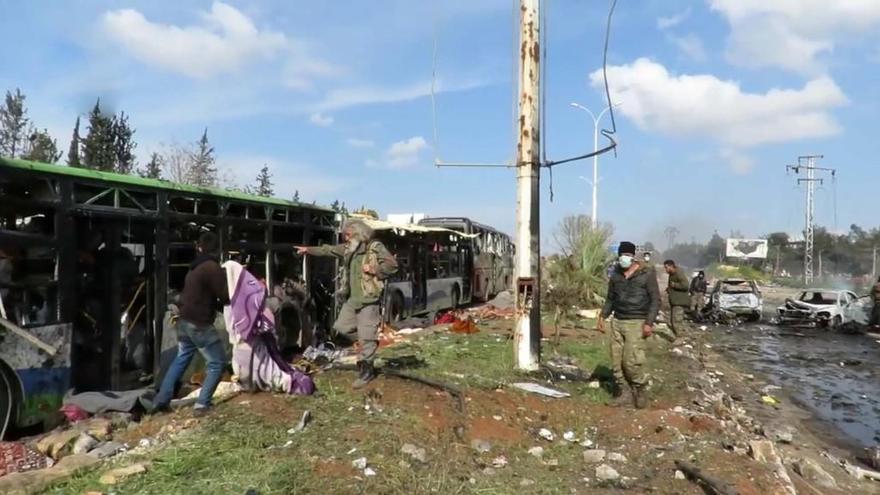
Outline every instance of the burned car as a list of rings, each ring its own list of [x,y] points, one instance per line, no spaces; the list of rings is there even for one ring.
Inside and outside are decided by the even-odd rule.
[[[732,316],[738,318],[745,318],[752,321],[757,321],[761,319],[763,306],[762,295],[756,283],[751,280],[730,278],[717,281],[711,293],[709,304],[709,311],[727,316]]]
[[[796,299],[787,299],[783,305],[776,308],[780,324],[784,324],[800,326],[812,326],[830,328],[836,328],[849,322],[855,318],[854,312],[846,309],[858,301],[858,296],[851,291],[827,289],[810,289],[803,291]]]

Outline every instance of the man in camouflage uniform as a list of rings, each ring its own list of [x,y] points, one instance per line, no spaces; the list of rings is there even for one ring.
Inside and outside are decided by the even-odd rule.
[[[690,304],[690,283],[687,276],[682,269],[676,266],[675,260],[666,260],[664,263],[665,270],[668,275],[668,281],[667,292],[670,308],[670,314],[669,323],[670,327],[677,338],[683,337],[687,332],[687,324],[685,321],[685,310]]]
[[[708,284],[703,270],[698,272],[697,276],[692,279],[690,287],[691,300],[690,305],[690,309],[696,321],[702,321],[703,319],[702,314],[706,304],[706,295],[708,288]]]
[[[880,326],[880,278],[878,278],[877,282],[873,285],[871,293],[871,297],[873,305],[870,319],[869,324],[870,327],[876,327]]]
[[[624,387],[627,383],[632,389],[632,399],[636,408],[642,409],[648,406],[648,397],[646,389],[648,378],[644,370],[645,360],[645,340],[653,335],[654,323],[660,307],[660,296],[656,273],[652,267],[635,259],[635,245],[630,242],[622,242],[618,249],[618,262],[610,276],[606,301],[598,322],[599,330],[604,331],[604,319],[611,317],[610,352],[615,382],[612,389],[616,405],[623,405],[627,400],[624,396]]]
[[[297,253],[318,256],[332,256],[341,259],[342,271],[337,298],[344,300],[334,325],[336,331],[350,339],[356,333],[361,349],[357,364],[359,375],[352,385],[355,389],[363,387],[376,377],[373,364],[378,347],[378,330],[380,322],[380,306],[386,279],[397,272],[398,265],[396,260],[380,241],[373,239],[373,230],[363,221],[354,219],[346,222],[343,228],[343,244],[331,246],[309,247],[296,246]]]

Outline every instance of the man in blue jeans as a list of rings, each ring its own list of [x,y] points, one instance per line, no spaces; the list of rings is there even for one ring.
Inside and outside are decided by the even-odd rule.
[[[167,410],[177,383],[181,380],[196,351],[200,352],[206,360],[206,376],[194,409],[194,416],[202,416],[210,410],[212,397],[220,381],[227,362],[225,348],[213,324],[218,310],[229,303],[226,275],[219,263],[219,240],[215,234],[209,232],[201,234],[197,246],[198,255],[191,265],[185,280],[180,299],[180,313],[177,325],[178,345],[177,355],[167,372],[155,400],[155,410]]]

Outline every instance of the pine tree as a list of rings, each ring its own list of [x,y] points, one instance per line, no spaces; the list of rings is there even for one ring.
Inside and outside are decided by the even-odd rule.
[[[27,140],[28,119],[26,115],[26,110],[24,102],[26,97],[21,93],[20,89],[16,88],[15,93],[7,91],[4,106],[0,108],[0,155],[4,155],[14,159],[21,154],[26,144]]]
[[[79,132],[80,124],[80,118],[78,115],[77,117],[67,157],[67,163],[69,166],[78,168],[82,166],[80,159],[80,142],[81,140]]]
[[[137,144],[133,140],[134,130],[129,126],[128,117],[124,112],[120,112],[120,114],[113,118],[112,125],[113,145],[114,151],[115,171],[122,174],[129,174],[133,172],[136,166],[133,151]]]
[[[150,160],[144,167],[138,170],[139,175],[144,178],[157,179],[161,179],[162,173],[162,159],[156,151],[151,154]]]
[[[207,137],[207,129],[205,129],[203,135],[197,144],[197,148],[193,156],[193,160],[191,164],[186,182],[192,185],[207,187],[216,187],[218,184],[218,177],[215,165],[214,149],[210,144]]]
[[[271,181],[272,176],[267,165],[264,165],[256,179],[255,191],[257,195],[265,197],[272,197],[274,193],[273,188],[273,184]]]
[[[27,148],[25,152],[21,155],[22,159],[47,163],[55,163],[61,158],[62,154],[58,149],[56,140],[49,134],[47,129],[39,130],[32,128],[29,133]]]
[[[100,100],[98,100],[89,115],[89,125],[88,134],[83,142],[83,159],[85,168],[104,171],[113,171],[116,159],[115,154],[113,117],[104,115],[100,108]]]

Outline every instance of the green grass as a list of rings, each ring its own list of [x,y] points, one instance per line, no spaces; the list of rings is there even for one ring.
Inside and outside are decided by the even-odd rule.
[[[472,450],[466,438],[458,438],[452,426],[496,414],[495,388],[516,381],[538,381],[546,384],[546,374],[528,376],[514,371],[513,344],[507,335],[484,330],[475,335],[434,335],[382,350],[383,360],[415,355],[426,364],[407,371],[458,385],[470,397],[464,415],[455,411],[450,400],[423,386],[384,377],[376,388],[384,393],[382,410],[365,411],[363,392],[350,391],[351,372],[329,372],[318,377],[320,396],[306,398],[257,395],[237,400],[251,400],[255,405],[223,404],[194,430],[179,437],[169,445],[138,458],[131,456],[115,461],[123,465],[143,459],[153,462],[150,471],[111,488],[115,494],[242,494],[251,487],[261,494],[322,494],[373,493],[403,494],[454,493],[481,494],[536,493],[569,493],[571,487],[586,488],[581,478],[594,475],[582,462],[582,448],[573,444],[537,440],[519,415],[532,415],[535,421],[545,420],[531,411],[508,410],[503,412],[522,432],[522,439],[506,445],[494,445],[491,453],[479,454]],[[609,397],[603,389],[589,389],[585,383],[558,382],[551,386],[571,392],[573,398],[555,402],[533,397],[529,399],[547,402],[557,436],[563,434],[563,428],[581,431],[592,424],[590,415],[583,412]],[[544,344],[544,360],[557,356],[570,356],[585,371],[608,367],[606,340],[564,338],[555,349],[549,342]],[[44,492],[52,494],[81,494],[90,490],[109,492],[96,481],[109,466],[103,466]],[[420,398],[430,399],[448,419],[448,428],[437,431],[426,427],[425,410]],[[406,442],[428,449],[428,464],[417,464],[399,449]],[[352,459],[365,456],[379,476],[368,478],[350,468]],[[303,433],[287,434],[306,408],[312,412],[313,421]],[[487,475],[484,470],[498,455],[504,455],[510,464]],[[543,460],[527,454],[528,448],[539,444],[545,448]],[[521,393],[508,388],[502,396],[518,405]],[[663,353],[651,352],[657,358],[652,367],[664,370]],[[269,401],[271,409],[257,408],[255,403]],[[520,487],[523,479],[535,481],[534,485]],[[287,448],[278,448],[290,439],[294,443]],[[418,392],[420,399],[405,395]]]

